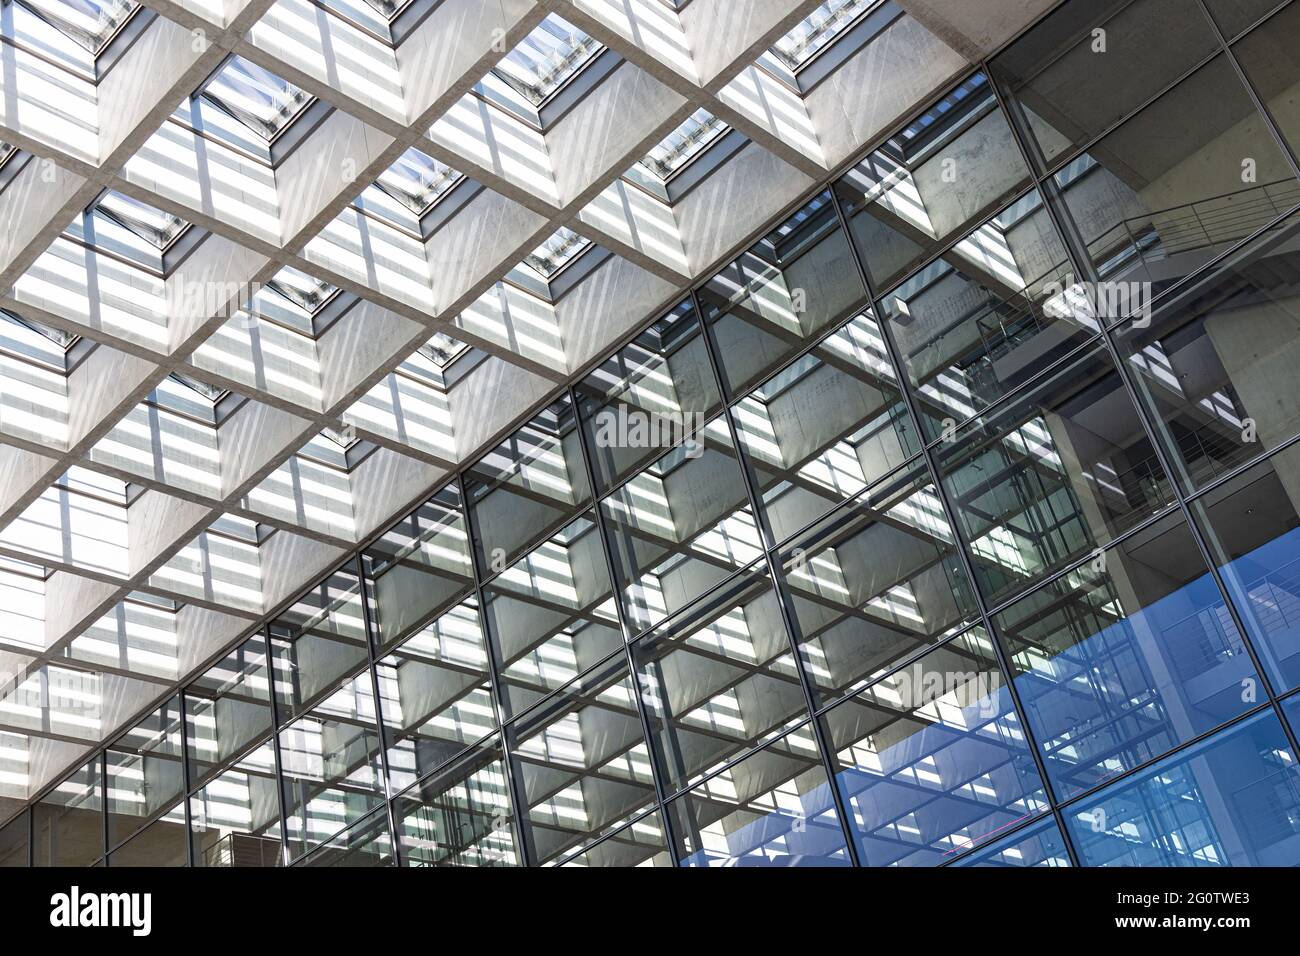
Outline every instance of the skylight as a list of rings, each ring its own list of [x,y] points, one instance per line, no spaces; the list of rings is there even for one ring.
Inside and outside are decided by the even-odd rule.
[[[535,106],[539,105],[575,74],[602,48],[598,42],[557,15],[549,14],[527,37],[498,63],[493,72]]]
[[[184,385],[214,404],[228,394],[228,390],[220,386],[210,384],[180,372],[173,372],[168,376],[173,380]]]
[[[524,259],[526,263],[545,278],[549,279],[589,246],[591,241],[566,227],[562,226]]]
[[[337,290],[332,284],[316,278],[289,266],[285,266],[271,279],[267,282],[267,286],[306,312],[314,314],[332,297]]]
[[[793,29],[775,42],[771,49],[772,54],[786,67],[792,71],[797,71],[810,59],[834,40],[866,11],[879,4],[880,0],[829,0],[820,5]]]
[[[237,55],[230,58],[203,90],[203,97],[235,118],[269,142],[289,124],[311,101],[311,96],[291,83]]]
[[[17,150],[14,146],[6,142],[0,141],[0,167],[2,167]]]
[[[159,250],[164,250],[190,225],[177,216],[157,209],[118,192],[109,191],[102,196],[95,207],[97,211]]]
[[[653,148],[641,161],[642,165],[658,178],[666,180],[685,165],[728,128],[726,124],[702,108],[695,111],[688,119]]]
[[[93,55],[98,55],[124,24],[140,9],[140,5],[132,0],[106,0],[102,3],[95,0],[21,0],[24,6]]]
[[[418,216],[423,214],[435,201],[461,179],[461,174],[449,166],[414,148],[408,148],[396,162],[380,175],[376,183],[380,189]]]
[[[443,332],[438,332],[418,349],[419,353],[433,363],[440,369],[444,369],[461,354],[468,349],[468,345],[455,339]]]

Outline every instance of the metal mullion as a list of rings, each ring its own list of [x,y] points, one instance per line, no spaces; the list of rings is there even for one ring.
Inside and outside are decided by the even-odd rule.
[[[188,735],[188,721],[185,689],[178,686],[177,697],[181,723],[180,734],[180,757],[182,769],[183,814],[185,823],[186,866],[193,868],[193,834],[191,814],[191,776],[187,749]]]
[[[519,848],[519,854],[525,866],[537,866],[535,848],[532,842],[531,831],[525,824],[525,817],[529,809],[521,781],[515,767],[515,760],[510,740],[514,732],[513,721],[505,721],[505,690],[501,677],[502,666],[494,635],[490,627],[482,587],[484,578],[475,543],[477,524],[476,516],[468,498],[464,471],[459,471],[453,479],[458,491],[459,504],[466,523],[467,540],[477,612],[487,654],[489,679],[502,756],[503,772],[506,778],[508,795],[513,805],[512,829]]]
[[[822,766],[841,829],[847,856],[851,866],[861,867],[856,835],[851,828],[849,810],[837,782],[829,741],[820,720],[814,717],[816,706],[798,638],[801,633],[774,556],[774,536],[758,493],[757,484],[748,458],[743,450],[731,406],[724,405],[724,415],[736,462],[740,468],[747,498],[760,534],[764,559],[776,599]],[[700,317],[706,355],[720,394],[727,395],[720,359],[721,353],[714,337],[712,324],[703,319],[698,299],[693,289],[690,294],[694,309]],[[761,748],[752,748],[738,759],[760,752]],[[830,200],[838,211],[838,206],[832,193]],[[870,291],[865,282],[862,289]],[[771,746],[771,740],[762,746]],[[842,216],[839,221],[843,229]]]
[[[578,395],[572,383],[565,392],[579,420],[578,444],[585,475],[592,493],[592,506],[601,553],[609,580],[616,614],[622,638],[625,659],[633,685],[633,698],[646,745],[656,802],[665,828],[665,838],[669,845],[672,867],[680,867],[673,825],[668,812],[665,783],[659,771],[648,713],[646,708],[632,647],[633,632],[624,607],[613,556],[612,539],[600,505],[603,500],[596,497],[596,475],[589,451],[587,429],[582,426]],[[634,474],[644,473],[644,467]],[[653,464],[653,457],[645,467]]]
[[[1070,841],[1040,749],[1026,717],[1026,711],[1014,682],[1010,661],[993,627],[970,556],[969,543],[946,489],[941,481],[932,446],[923,446],[922,452],[930,478],[954,537],[954,547],[969,582],[979,615],[988,635],[1029,752],[1034,762],[1050,810],[1063,834],[1072,866],[1080,865],[1073,846]],[[883,345],[900,381],[900,393],[914,425],[920,435],[920,420],[906,376],[905,366],[888,321],[882,318],[879,323]],[[852,258],[861,278],[881,313],[867,272],[854,249]],[[831,199],[842,227],[847,231],[848,225],[839,199],[833,195]]]
[[[270,626],[260,628],[265,648],[268,678],[268,691],[271,705],[272,731],[270,741],[272,748],[277,797],[281,815],[281,838],[282,866],[289,866],[291,859],[288,838],[289,819],[288,812],[288,802],[285,795],[285,781],[281,756],[280,739],[280,718],[276,690],[275,661]]]
[[[400,841],[394,813],[392,775],[388,757],[387,734],[382,712],[382,705],[377,670],[376,648],[379,637],[377,627],[374,622],[367,583],[364,553],[359,551],[354,558],[362,609],[363,623],[366,632],[367,666],[373,697],[373,712],[380,749],[381,765],[384,777],[384,808],[389,828],[394,865],[401,866],[401,856]]]

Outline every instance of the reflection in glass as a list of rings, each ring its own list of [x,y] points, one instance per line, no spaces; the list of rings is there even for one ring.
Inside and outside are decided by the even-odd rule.
[[[1022,704],[1058,797],[1065,799],[1097,785],[1111,775],[1131,769],[1243,713],[1258,701],[1258,678],[1237,628],[1183,518],[1173,513],[995,615],[993,625],[1005,640]]]
[[[1066,825],[1083,866],[1293,866],[1300,862],[1300,771],[1275,715],[1266,711],[1227,732],[1209,738],[1065,811]]]
[[[381,810],[343,832],[336,835],[305,856],[297,865],[311,867],[362,867],[391,866],[395,863],[392,853],[392,841],[389,833],[386,813]]]
[[[663,777],[675,790],[691,785],[704,774],[807,717],[807,708],[771,579],[761,565],[739,575],[688,610],[633,644],[638,680],[650,722],[651,738]]]
[[[975,867],[1067,867],[1071,865],[1067,849],[1055,817],[1050,817],[1014,833],[991,845],[959,858],[953,865]]]
[[[30,843],[29,839],[30,819],[28,812],[24,811],[0,828],[0,868],[23,868],[29,865]]]
[[[181,796],[184,789],[182,734],[180,699],[177,695],[145,717],[113,744],[106,752],[109,846],[115,847],[127,839],[155,814]],[[182,835],[178,838],[183,846],[184,813],[181,807],[180,814]],[[155,829],[155,838],[165,831],[164,827]]]
[[[185,693],[187,729],[187,757],[190,762],[191,786],[197,785],[221,765],[271,730],[272,720],[265,637],[255,634],[189,685]]]
[[[185,806],[183,802],[177,804],[118,849],[109,854],[109,866],[114,868],[129,867],[179,867],[187,865]]]
[[[816,748],[810,726],[805,726],[755,753],[667,805],[673,822],[679,864],[691,867],[772,866],[816,867],[849,865],[848,853],[830,785]]]
[[[941,477],[969,543],[977,582],[991,605],[996,605],[1174,503],[1167,479],[1120,376],[1106,350],[1098,346],[964,428],[938,446],[937,455]]]
[[[879,329],[870,313],[862,313],[756,389],[733,409],[739,440],[754,469],[763,507],[777,540],[781,540],[921,451]]]
[[[974,594],[955,547],[954,537],[923,463],[899,472],[790,541],[783,552],[781,564],[799,631],[799,644],[816,700],[826,703],[852,692],[912,653],[954,634],[975,612]]]
[[[269,740],[245,760],[209,782],[190,799],[192,849],[194,866],[216,867],[279,866],[282,862],[280,810],[271,744]]]
[[[49,793],[33,806],[32,831],[33,865],[40,867],[77,867],[90,865],[104,853],[103,782],[101,757],[96,757],[62,781]]]
[[[833,749],[837,785],[852,812],[850,820],[863,866],[934,866],[995,836],[1003,829],[1047,809],[1045,792],[987,633],[978,626],[944,644],[827,712],[822,718]]]
[[[667,847],[664,828],[659,813],[653,811],[584,851],[570,857],[560,865],[567,867],[582,868],[672,867],[672,859]]]
[[[271,646],[276,699],[281,720],[300,714],[323,694],[334,689],[340,679],[368,659],[364,612],[355,562],[350,562],[323,579],[271,625]]]
[[[470,867],[523,865],[515,844],[506,773],[499,746],[492,746],[476,751],[419,783],[394,801],[394,813],[400,834],[402,863],[406,866],[447,866]]]

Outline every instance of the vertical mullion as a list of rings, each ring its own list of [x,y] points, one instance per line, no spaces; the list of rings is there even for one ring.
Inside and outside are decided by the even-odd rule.
[[[373,698],[373,712],[380,749],[380,760],[383,776],[384,807],[390,835],[394,865],[401,867],[401,853],[399,835],[395,822],[392,777],[388,756],[388,745],[385,723],[383,719],[381,697],[376,665],[379,636],[374,622],[367,583],[365,558],[361,551],[354,558],[361,603],[367,653],[367,667]]]
[[[268,685],[273,727],[271,738],[277,797],[281,815],[281,828],[282,865],[286,866],[290,863],[291,857],[288,836],[289,821],[288,812],[288,802],[285,796],[285,782],[280,744],[281,720],[276,692],[275,658],[270,627],[265,625],[261,630],[267,663]]]

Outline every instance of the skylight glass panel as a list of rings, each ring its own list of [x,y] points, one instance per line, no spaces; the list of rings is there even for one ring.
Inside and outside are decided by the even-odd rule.
[[[267,287],[276,292],[306,312],[314,314],[332,297],[337,290],[332,284],[316,278],[289,266],[285,266],[267,283]]]
[[[539,105],[576,73],[602,48],[598,42],[557,15],[549,14],[526,38],[500,61],[493,72],[535,106]]]
[[[311,96],[291,83],[239,56],[232,56],[203,90],[203,97],[228,113],[269,142],[291,122],[311,101]]]
[[[666,179],[684,166],[727,129],[727,125],[706,110],[701,108],[694,113],[680,126],[654,147],[640,163],[660,179]]]
[[[80,335],[30,320],[5,310],[0,310],[0,316],[8,322],[16,324],[37,334],[57,346],[60,350],[65,351],[81,339]]]
[[[21,0],[25,6],[94,56],[100,53],[121,27],[141,6],[132,0],[105,0],[101,3],[94,0]]]
[[[173,372],[168,376],[173,380],[184,385],[214,404],[227,394],[228,390],[220,386],[210,384],[180,372]]]
[[[437,332],[430,340],[418,349],[419,353],[441,369],[445,369],[452,361],[468,349],[468,345],[455,339],[443,332]]]
[[[377,179],[377,186],[416,215],[421,215],[442,195],[461,179],[461,173],[415,148],[410,148]]]
[[[821,50],[831,43],[866,11],[879,4],[880,0],[830,0],[819,6],[793,29],[775,42],[770,50],[781,63],[792,71],[796,71]]]
[[[96,204],[97,211],[161,251],[165,249],[190,225],[179,217],[155,208],[118,192],[109,191]]]
[[[525,258],[525,263],[546,278],[550,278],[590,245],[590,241],[572,230],[562,226]]]
[[[0,141],[0,166],[1,168],[18,149],[10,144]]]

